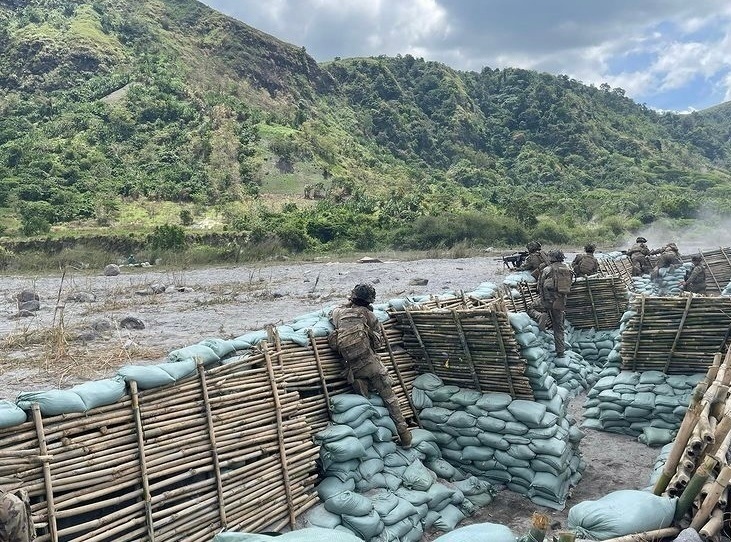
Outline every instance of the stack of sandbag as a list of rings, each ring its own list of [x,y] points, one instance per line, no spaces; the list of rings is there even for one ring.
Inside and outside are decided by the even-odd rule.
[[[698,382],[704,378],[702,374],[688,376],[676,375],[667,375],[659,371],[634,372],[630,371],[621,371],[616,375],[607,375],[602,377],[586,395],[583,427],[585,427],[634,436],[642,436],[641,441],[653,445],[662,445],[672,440],[687,410],[691,393]]]
[[[674,441],[670,441],[662,446],[654,462],[652,471],[650,475],[648,485],[645,489],[649,491],[652,491],[657,481],[660,477],[663,469],[669,456],[674,444]]]
[[[433,526],[444,531],[452,530],[460,520],[491,501],[495,489],[486,482],[470,478],[443,459],[434,435],[426,429],[414,429],[411,449],[400,448],[392,440],[396,433],[395,425],[379,397],[373,396],[369,399],[354,394],[344,394],[331,398],[331,418],[334,424],[314,436],[319,444],[323,478],[317,489],[322,504],[308,512],[305,519],[309,525],[346,531],[364,539],[419,541],[424,530]]]
[[[557,393],[553,399],[533,401],[514,399],[508,394],[495,392],[483,393],[454,386],[447,386],[434,374],[425,374],[417,377],[413,384],[413,401],[420,409],[419,417],[424,428],[432,432],[444,459],[459,469],[494,483],[506,485],[509,489],[528,496],[537,504],[558,509],[563,508],[569,489],[579,481],[585,465],[578,453],[578,444],[583,435],[566,413],[567,402],[564,395]]]
[[[491,282],[483,282],[478,285],[478,287],[474,290],[465,294],[469,298],[480,300],[485,300],[492,299],[498,297],[499,293],[499,289],[497,285]]]
[[[503,284],[510,294],[510,297],[514,299],[522,297],[521,292],[517,289],[518,283],[525,283],[534,285],[538,284],[536,280],[529,271],[517,271],[509,274],[503,279]]]
[[[597,331],[592,328],[586,329],[572,328],[567,342],[575,352],[579,353],[584,360],[588,362],[594,367],[596,372],[607,364],[608,357],[620,339],[620,335],[618,330],[606,331]]]
[[[569,391],[569,396],[574,396],[582,389],[586,389],[596,380],[599,369],[585,360],[577,353],[567,350],[563,357],[556,357],[555,352],[555,345],[552,332],[540,331],[536,322],[523,312],[509,313],[509,320],[514,330],[516,339],[521,349],[521,355],[527,362],[525,376],[529,379],[535,398],[549,400],[553,399],[559,386]],[[565,343],[570,344],[570,338],[574,332],[572,327],[566,324],[568,338]]]
[[[654,279],[648,274],[632,277],[633,289],[636,293],[647,295],[662,296],[668,296],[679,295],[682,291],[680,284],[685,278],[686,271],[692,266],[690,263],[658,269],[658,277]]]

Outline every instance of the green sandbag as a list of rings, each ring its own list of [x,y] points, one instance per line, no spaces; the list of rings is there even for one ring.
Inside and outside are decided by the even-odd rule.
[[[479,399],[475,405],[476,406],[488,412],[501,411],[505,409],[513,400],[512,396],[506,393],[498,392],[490,392],[482,394],[484,395]]]
[[[87,410],[115,403],[125,395],[126,389],[124,378],[118,376],[114,378],[88,382],[75,386],[70,390],[79,395],[84,403]]]
[[[425,466],[434,472],[437,476],[439,478],[447,480],[452,480],[456,473],[456,468],[445,460],[441,458],[435,458],[425,463]]]
[[[434,483],[427,492],[430,498],[428,505],[429,509],[439,511],[452,502],[456,491],[440,483]]]
[[[383,460],[379,458],[375,459],[365,460],[362,460],[358,468],[361,475],[365,480],[383,471],[385,465]]]
[[[38,403],[42,416],[54,416],[69,413],[80,413],[86,411],[86,407],[80,396],[71,390],[47,390],[49,391],[31,392],[22,392],[19,394],[16,402],[17,406],[24,410],[31,411],[33,403]]]
[[[307,511],[304,517],[305,524],[309,527],[318,527],[326,529],[332,529],[341,524],[341,518],[339,515],[329,512],[325,509],[324,504],[320,504]]]
[[[462,459],[470,461],[486,461],[493,458],[494,449],[489,447],[467,446],[462,450]]]
[[[433,473],[426,468],[420,460],[416,459],[413,463],[408,466],[402,477],[404,486],[410,489],[425,491],[429,489],[435,480]]]
[[[452,395],[450,400],[455,403],[463,407],[472,406],[476,404],[478,400],[482,397],[482,393],[472,390],[464,390],[464,389]]]
[[[450,385],[445,385],[441,387],[433,390],[426,390],[427,395],[435,402],[445,402],[450,401],[453,394],[457,393],[461,390],[458,386]]]
[[[209,338],[200,342],[199,344],[206,346],[212,350],[220,359],[236,351],[236,345],[233,341],[216,338]]]
[[[335,462],[343,462],[348,460],[361,458],[365,456],[365,449],[359,439],[355,437],[346,437],[337,441],[328,442],[323,444],[320,450],[321,458]]]
[[[506,407],[516,419],[530,428],[541,426],[541,422],[546,413],[546,409],[545,405],[532,401],[516,399]]]
[[[333,396],[330,397],[330,401],[329,408],[331,412],[338,414],[348,412],[352,409],[359,407],[360,409],[358,413],[359,416],[363,409],[371,406],[371,402],[367,398],[357,394],[347,393]]]
[[[352,437],[356,436],[354,430],[350,426],[341,424],[332,424],[314,435],[314,439],[317,444],[321,444],[340,440],[346,437]]]
[[[384,529],[384,525],[379,515],[373,509],[370,513],[364,516],[344,514],[342,516],[342,524],[350,529],[364,540],[369,540],[381,533]],[[325,541],[330,539],[321,539]]]
[[[635,533],[644,532],[668,527],[673,521],[677,499],[673,498],[658,496],[646,491],[630,490],[621,490],[610,493],[595,501],[584,501],[573,506],[568,512],[568,528],[574,531],[583,538],[589,538],[597,540],[605,540]]]
[[[432,401],[427,395],[425,391],[418,388],[414,387],[412,391],[412,401],[416,409],[421,410],[427,408],[433,407]]]
[[[174,350],[168,354],[168,360],[174,362],[191,360],[194,362],[200,362],[206,365],[222,359],[208,346],[199,343]]]
[[[24,410],[14,403],[6,400],[0,400],[0,428],[10,427],[24,423],[27,419],[27,415]]]
[[[405,487],[402,487],[397,489],[395,493],[397,496],[408,501],[416,507],[430,502],[431,498],[427,491],[416,490],[412,490]]]
[[[336,477],[332,476],[327,476],[317,486],[316,490],[321,501],[323,502],[336,495],[348,491],[353,491],[355,488],[355,482],[351,479],[343,481]]]
[[[345,515],[365,516],[373,512],[373,504],[370,499],[365,496],[359,494],[351,491],[344,491],[333,496],[324,502],[326,510],[334,514]]]
[[[484,446],[492,448],[498,450],[506,450],[510,447],[510,443],[501,436],[503,435],[491,433],[483,432],[478,434],[477,438],[481,441]]]
[[[653,447],[663,446],[673,441],[677,430],[671,429],[663,429],[655,427],[645,427],[642,433],[638,438],[639,442],[647,445]]]
[[[405,499],[397,497],[398,503],[389,513],[381,517],[385,526],[390,526],[404,519],[413,515],[418,515],[418,511],[414,505]]]
[[[453,412],[445,408],[437,407],[431,407],[422,410],[419,415],[420,420],[425,420],[432,421],[439,424],[443,424],[446,423],[452,413]]]
[[[432,373],[426,373],[416,377],[412,384],[414,388],[417,388],[426,391],[432,391],[438,389],[444,385],[442,380],[437,376]]]
[[[506,424],[506,422],[497,418],[485,416],[477,417],[477,426],[482,430],[488,432],[494,433],[498,433],[502,432]]]
[[[476,418],[466,412],[462,411],[454,411],[449,417],[446,423],[451,427],[459,429],[474,427],[476,426]]]
[[[440,517],[434,524],[435,527],[444,531],[452,531],[456,526],[465,516],[463,512],[459,508],[450,504],[440,511]]]
[[[175,379],[166,371],[158,365],[142,366],[128,365],[122,367],[117,371],[117,375],[122,376],[126,382],[135,381],[139,390],[146,390],[174,383]]]

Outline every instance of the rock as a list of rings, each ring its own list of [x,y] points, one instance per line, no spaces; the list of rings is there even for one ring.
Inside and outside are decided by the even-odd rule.
[[[79,333],[76,338],[78,341],[85,342],[90,342],[95,340],[99,338],[97,334],[92,330],[86,330]]]
[[[138,318],[132,316],[128,316],[119,321],[119,325],[121,328],[128,329],[139,329],[137,330],[145,329],[145,324]]]
[[[26,302],[19,303],[19,311],[38,311],[40,308],[40,302],[37,300],[24,301]]]
[[[416,278],[410,280],[408,284],[411,286],[426,286],[428,283],[428,279]]]
[[[26,310],[20,310],[9,318],[15,319],[18,318],[32,317],[37,315],[34,312]]]
[[[83,303],[91,303],[96,301],[96,297],[93,293],[89,292],[76,292],[66,297],[67,301],[71,301]]]
[[[106,318],[100,318],[100,319],[93,321],[90,326],[94,331],[99,332],[107,332],[113,330],[113,323],[110,319]]]
[[[359,263],[383,263],[380,259],[371,257],[363,257],[356,262]]]
[[[104,275],[107,276],[116,276],[120,274],[120,269],[119,265],[113,264],[108,264],[104,269]]]
[[[19,303],[36,300],[40,300],[39,296],[36,292],[29,290],[24,290],[15,296]]]
[[[153,294],[161,294],[165,292],[166,288],[166,286],[160,283],[154,283],[149,286],[149,288]]]
[[[380,279],[378,278],[376,278],[372,280],[372,284],[378,284],[380,283]]]

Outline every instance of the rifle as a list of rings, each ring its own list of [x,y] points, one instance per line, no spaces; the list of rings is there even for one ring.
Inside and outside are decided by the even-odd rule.
[[[521,251],[507,256],[502,256],[502,260],[505,267],[509,269],[518,269],[522,265],[529,253],[528,251]]]

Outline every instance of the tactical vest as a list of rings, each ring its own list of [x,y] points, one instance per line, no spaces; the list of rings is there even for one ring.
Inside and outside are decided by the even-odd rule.
[[[370,337],[366,318],[362,311],[351,307],[343,309],[338,322],[338,327],[336,335],[336,346],[342,357],[347,361],[355,360],[362,357],[371,351]]]
[[[581,274],[588,275],[592,274],[596,272],[596,267],[595,262],[593,258],[587,255],[582,255],[582,256],[579,262],[578,269]]]

